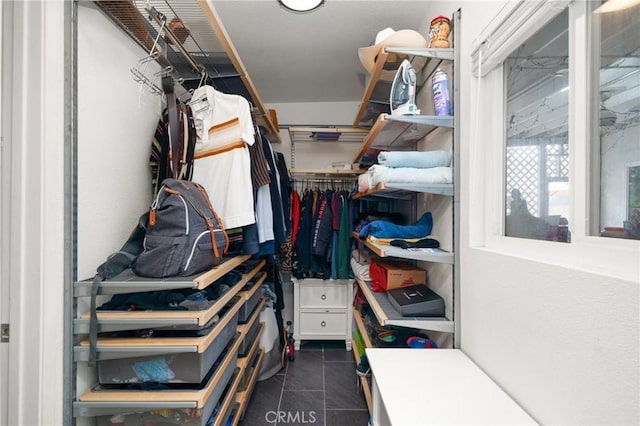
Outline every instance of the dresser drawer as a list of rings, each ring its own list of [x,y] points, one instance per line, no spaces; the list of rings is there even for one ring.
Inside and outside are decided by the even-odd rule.
[[[346,285],[307,286],[303,285],[300,288],[300,308],[344,308],[348,305],[347,296],[347,289]]]
[[[346,332],[347,312],[305,312],[300,314],[300,334],[319,336],[326,335],[345,335]]]

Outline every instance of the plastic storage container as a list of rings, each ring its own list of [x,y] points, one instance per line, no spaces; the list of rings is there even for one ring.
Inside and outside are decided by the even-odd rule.
[[[234,378],[236,370],[237,354],[234,354],[231,361],[225,369],[221,377],[214,386],[213,390],[202,408],[162,408],[148,412],[125,414],[118,414],[110,416],[102,416],[98,417],[98,426],[165,426],[174,425],[203,426],[207,425],[215,410],[222,402],[226,390]],[[147,392],[163,392],[162,390]]]
[[[255,308],[259,302],[263,292],[259,289],[254,292],[252,296],[243,304],[238,313],[238,323],[245,324],[249,319]]]
[[[238,314],[235,313],[209,346],[201,353],[194,352],[166,354],[155,356],[150,356],[104,360],[98,362],[98,375],[100,384],[135,383],[148,381],[168,383],[201,383],[207,374],[236,332]],[[214,327],[210,332],[215,332],[218,327]],[[206,335],[201,338],[206,339]]]
[[[245,357],[249,351],[254,342],[261,324],[258,317],[247,332],[247,333],[240,345],[239,350],[239,357]]]

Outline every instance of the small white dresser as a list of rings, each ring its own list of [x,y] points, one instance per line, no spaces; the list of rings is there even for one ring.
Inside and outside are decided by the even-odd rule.
[[[351,336],[353,289],[353,280],[349,279],[330,280],[314,279],[299,279],[292,278],[294,289],[294,320],[293,327],[296,350],[300,349],[301,340],[345,340],[346,350],[351,350],[352,334]]]

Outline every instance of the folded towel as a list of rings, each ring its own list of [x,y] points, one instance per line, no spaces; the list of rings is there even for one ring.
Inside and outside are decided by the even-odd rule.
[[[452,183],[452,167],[436,167],[424,169],[418,168],[391,168],[380,165],[372,165],[367,172],[370,178],[370,186],[373,187],[382,182],[387,183],[420,183],[424,184],[447,183]]]
[[[370,262],[370,260],[372,256],[372,252],[371,252],[367,250],[356,249],[352,250],[352,258],[358,263],[363,265],[371,263]]]
[[[358,277],[365,281],[371,281],[370,274],[369,276],[370,264],[361,264],[357,262],[355,258],[351,258],[350,261],[351,268],[355,277]]]
[[[363,193],[370,189],[370,178],[368,174],[367,173],[363,173],[359,175],[358,176],[358,191],[359,193]]]
[[[365,238],[370,235],[379,238],[422,238],[425,236],[430,235],[433,227],[433,220],[431,212],[425,212],[415,224],[409,225],[399,225],[385,221],[373,221],[366,225],[361,229],[359,234],[360,238]]]
[[[434,150],[432,151],[383,151],[378,154],[378,164],[388,167],[396,168],[400,167],[419,168],[446,167],[450,166],[451,162],[451,154],[443,150]]]

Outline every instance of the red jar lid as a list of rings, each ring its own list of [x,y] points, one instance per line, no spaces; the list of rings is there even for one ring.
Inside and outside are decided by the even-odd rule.
[[[448,23],[450,23],[450,21],[448,17],[444,16],[441,15],[436,17],[431,20],[431,24],[439,20],[443,20],[447,22]]]

